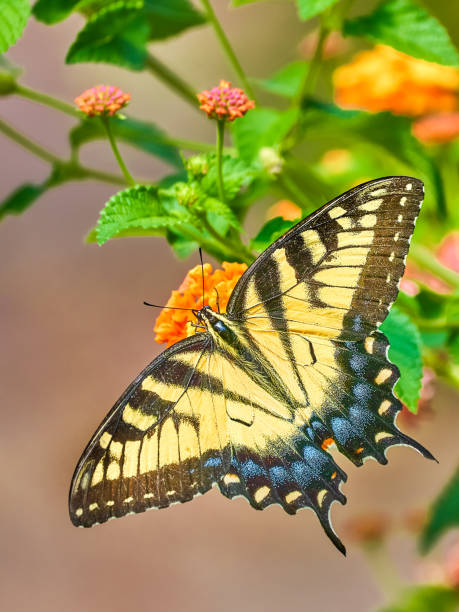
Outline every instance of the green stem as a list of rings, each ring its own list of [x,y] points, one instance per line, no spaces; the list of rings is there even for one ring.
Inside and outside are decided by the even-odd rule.
[[[42,93],[17,84],[14,93],[24,98],[26,98],[46,106],[51,107],[75,118],[81,118],[81,115],[79,111],[71,105],[55,98]]]
[[[27,150],[29,151],[41,159],[49,163],[54,165],[63,163],[63,160],[56,156],[37,144],[21,133],[10,126],[0,119],[0,131]]]
[[[126,182],[132,186],[136,184],[135,180],[133,178],[129,172],[122,158],[117,145],[111,126],[109,117],[101,116],[101,120],[106,130],[112,150],[120,168],[125,178]]]
[[[217,120],[217,136],[216,143],[217,165],[217,179],[219,199],[223,202],[225,202],[224,186],[223,179],[223,144],[224,140],[225,120]]]
[[[124,176],[97,170],[76,164],[74,165],[76,173],[78,173],[82,179],[93,179],[117,185],[125,185],[126,183]]]
[[[413,261],[420,267],[422,271],[427,270],[459,292],[459,274],[450,269],[443,266],[427,248],[418,244],[411,244],[409,254]]]
[[[27,137],[4,122],[0,118],[0,131],[12,140],[39,158],[54,166],[65,167],[68,171],[68,176],[79,179],[92,178],[114,184],[125,184],[125,180],[122,176],[93,169],[82,166],[74,161],[69,162],[63,159],[58,157],[31,140]]]
[[[180,96],[187,102],[197,109],[198,106],[198,102],[195,89],[193,88],[167,66],[151,54],[147,54],[147,68],[152,73]]]
[[[210,234],[217,244],[222,245],[233,260],[242,261],[248,265],[249,265],[254,261],[255,257],[253,253],[244,245],[240,239],[236,242],[227,237],[222,236],[216,232],[216,231],[208,221],[206,215],[202,214],[201,219],[206,230]]]
[[[400,592],[403,588],[403,584],[398,574],[393,565],[385,547],[382,543],[373,543],[363,547],[366,557],[368,561],[368,565],[372,572],[375,580],[378,585],[389,600],[396,599]]]
[[[330,30],[322,21],[319,32],[319,36],[315,50],[302,84],[292,102],[292,107],[300,107],[305,100],[310,97],[310,96],[316,87],[317,81],[322,65],[323,52],[325,43],[330,33]]]
[[[252,99],[255,100],[254,92],[250,84],[224,31],[209,0],[201,0],[203,6],[209,21],[212,25],[219,40],[225,52],[230,63],[238,76],[246,94]]]

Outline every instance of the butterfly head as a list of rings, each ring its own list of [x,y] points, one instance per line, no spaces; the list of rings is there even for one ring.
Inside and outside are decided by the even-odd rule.
[[[203,327],[217,340],[227,343],[233,341],[235,335],[226,316],[220,313],[214,312],[208,304],[202,308],[193,312],[197,319],[198,325]]]

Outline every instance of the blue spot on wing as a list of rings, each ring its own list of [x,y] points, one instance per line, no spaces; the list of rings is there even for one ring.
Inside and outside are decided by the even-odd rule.
[[[248,459],[247,461],[240,465],[241,471],[244,478],[249,478],[265,474],[265,470],[251,459]]]
[[[275,466],[269,469],[269,474],[272,481],[275,486],[281,485],[287,481],[289,477],[287,470],[281,466]]]
[[[205,466],[203,467],[217,467],[221,465],[223,463],[222,462],[221,458],[214,457],[210,457],[212,458],[207,459],[203,465]]]

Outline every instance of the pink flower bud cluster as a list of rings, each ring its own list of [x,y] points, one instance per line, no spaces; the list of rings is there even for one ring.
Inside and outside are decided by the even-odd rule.
[[[74,100],[75,103],[81,111],[91,117],[98,116],[112,116],[127,104],[131,98],[130,93],[125,93],[119,88],[115,86],[98,85],[85,91]]]
[[[215,87],[210,90],[205,90],[197,95],[200,105],[201,110],[205,111],[209,118],[228,121],[232,121],[237,118],[245,115],[248,110],[254,108],[255,104],[253,100],[249,100],[247,96],[241,88],[231,88],[231,84],[227,81],[221,80],[219,86]]]

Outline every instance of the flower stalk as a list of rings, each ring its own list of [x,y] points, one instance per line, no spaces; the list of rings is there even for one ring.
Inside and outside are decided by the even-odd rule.
[[[219,199],[223,202],[225,202],[224,186],[223,177],[223,146],[224,140],[225,120],[219,119],[217,122],[217,136],[216,143],[217,165],[217,183],[218,187]]]
[[[121,155],[116,142],[110,122],[110,118],[106,116],[101,116],[100,118],[103,125],[106,131],[113,153],[121,170],[126,181],[129,185],[134,186],[136,183],[129,171]]]

